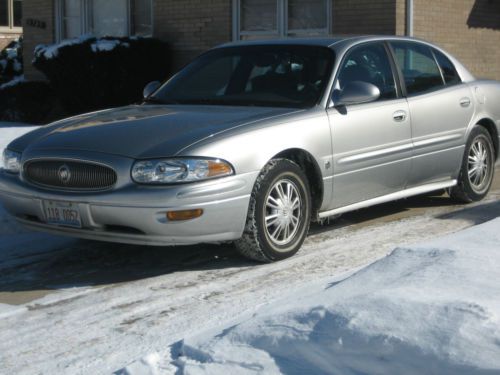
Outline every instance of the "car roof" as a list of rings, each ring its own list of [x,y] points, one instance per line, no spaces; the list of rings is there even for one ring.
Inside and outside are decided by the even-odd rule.
[[[317,46],[334,49],[340,56],[353,46],[360,43],[374,41],[410,41],[419,42],[434,48],[440,51],[452,61],[460,76],[464,82],[469,82],[475,80],[474,76],[453,56],[441,48],[433,44],[421,39],[412,37],[391,35],[334,35],[326,37],[316,37],[298,38],[292,37],[288,38],[238,41],[223,44],[214,48],[220,48],[240,46],[284,45],[296,45]]]
[[[220,45],[219,47],[247,46],[250,45],[307,45],[329,47],[342,44],[352,44],[366,41],[385,40],[404,40],[423,41],[417,38],[391,35],[333,35],[326,37],[311,37],[297,38],[293,37],[287,38],[262,39],[258,40],[247,40],[231,42]]]

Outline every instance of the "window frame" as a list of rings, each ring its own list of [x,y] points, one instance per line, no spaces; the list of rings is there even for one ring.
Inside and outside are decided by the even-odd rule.
[[[459,85],[463,83],[462,79],[458,73],[458,71],[452,61],[450,60],[461,81],[460,83],[452,85],[447,84],[441,67],[435,56],[434,51],[435,47],[427,44],[409,40],[388,40],[388,48],[390,49],[394,63],[396,67],[399,78],[402,91],[405,97],[410,98],[433,93],[455,86]],[[429,49],[430,54],[439,71],[442,82],[442,85],[438,87],[422,92],[408,94],[406,84],[402,70],[397,61],[396,54],[392,44],[395,43],[401,43],[412,44],[420,46]],[[447,57],[442,51],[442,53]]]
[[[8,21],[9,25],[7,26],[0,26],[0,32],[3,33],[9,34],[10,33],[15,34],[19,34],[23,32],[23,26],[14,26],[14,0],[7,0],[8,17]],[[23,18],[21,18],[21,22],[23,22]]]
[[[325,36],[331,34],[332,26],[332,0],[324,0],[326,3],[326,27],[322,29],[288,29],[288,0],[276,0],[276,21],[277,29],[274,31],[247,31],[241,30],[241,18],[242,14],[241,9],[241,0],[232,0],[232,31],[233,41],[240,41],[242,36],[249,36],[264,37],[266,36],[278,38],[310,36],[311,33]]]
[[[223,49],[225,50],[245,48],[258,48],[262,47],[271,49],[272,50],[276,48],[313,48],[315,47],[301,44],[288,43],[268,45],[257,44],[250,47],[236,46],[231,46],[223,48],[217,48],[209,50],[203,53],[190,63],[176,75],[168,81],[159,89],[154,93],[153,97],[160,92],[161,89],[176,81],[177,79],[182,78],[182,74],[187,74],[184,72],[189,69],[192,64],[194,64],[207,55]],[[310,107],[303,107],[305,108],[311,108],[322,105],[331,89],[332,77],[336,63],[335,61],[337,53],[333,49],[325,46],[319,46],[316,48],[324,49],[326,54],[327,53],[331,55],[331,60],[329,65],[325,74],[325,81],[323,89],[318,98],[315,104]],[[283,107],[286,108],[301,108],[301,107]]]
[[[337,69],[334,75],[333,83],[330,90],[329,95],[327,108],[331,108],[334,107],[333,98],[333,92],[337,89],[338,79],[343,66],[349,56],[354,50],[363,46],[379,44],[383,47],[385,51],[390,64],[391,71],[396,85],[396,97],[389,99],[379,99],[375,101],[366,103],[355,104],[356,106],[361,105],[369,105],[375,103],[383,104],[392,101],[400,100],[406,97],[406,93],[405,88],[402,83],[398,66],[394,58],[392,48],[386,40],[376,40],[372,41],[369,41],[358,43],[350,47],[343,55],[341,60],[338,64]]]
[[[81,26],[80,29],[80,35],[84,35],[92,32],[92,25],[93,11],[92,0],[79,0],[81,12],[80,19]],[[60,42],[71,38],[64,37],[64,23],[66,18],[64,14],[64,0],[56,0],[55,7],[55,23],[56,41]],[[128,36],[133,36],[131,32],[133,19],[132,10],[132,0],[127,0],[127,32]],[[153,36],[154,32],[154,0],[147,0],[151,2],[151,33],[145,36],[148,37]]]
[[[463,81],[454,63],[453,62],[444,52],[437,49],[433,47],[430,47],[431,51],[432,54],[438,66],[441,73],[442,79],[444,83],[445,87],[450,87],[459,85],[463,83]],[[453,68],[455,74],[458,78],[458,82],[452,83],[448,83],[446,80],[444,71],[442,65],[439,60],[437,56],[436,52],[443,56],[450,63]]]

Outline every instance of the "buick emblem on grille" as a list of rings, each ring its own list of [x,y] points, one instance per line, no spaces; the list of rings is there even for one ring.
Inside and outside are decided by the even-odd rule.
[[[58,170],[58,176],[61,183],[66,184],[70,181],[71,177],[71,172],[68,166],[66,165],[62,165]]]

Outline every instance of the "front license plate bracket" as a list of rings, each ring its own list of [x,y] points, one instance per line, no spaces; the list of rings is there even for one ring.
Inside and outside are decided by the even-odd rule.
[[[60,226],[70,227],[75,228],[81,228],[82,226],[81,216],[78,203],[58,201],[44,200],[42,202],[45,219],[46,223],[51,225]]]

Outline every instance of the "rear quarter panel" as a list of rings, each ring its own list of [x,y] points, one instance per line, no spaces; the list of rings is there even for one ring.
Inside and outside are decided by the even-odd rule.
[[[473,120],[470,125],[467,134],[469,134],[472,129],[472,127],[482,120],[488,120],[495,124],[497,136],[496,143],[497,148],[500,143],[500,81],[484,80],[470,82],[469,84],[473,93],[476,108]],[[499,156],[500,152],[497,152],[497,156]]]

